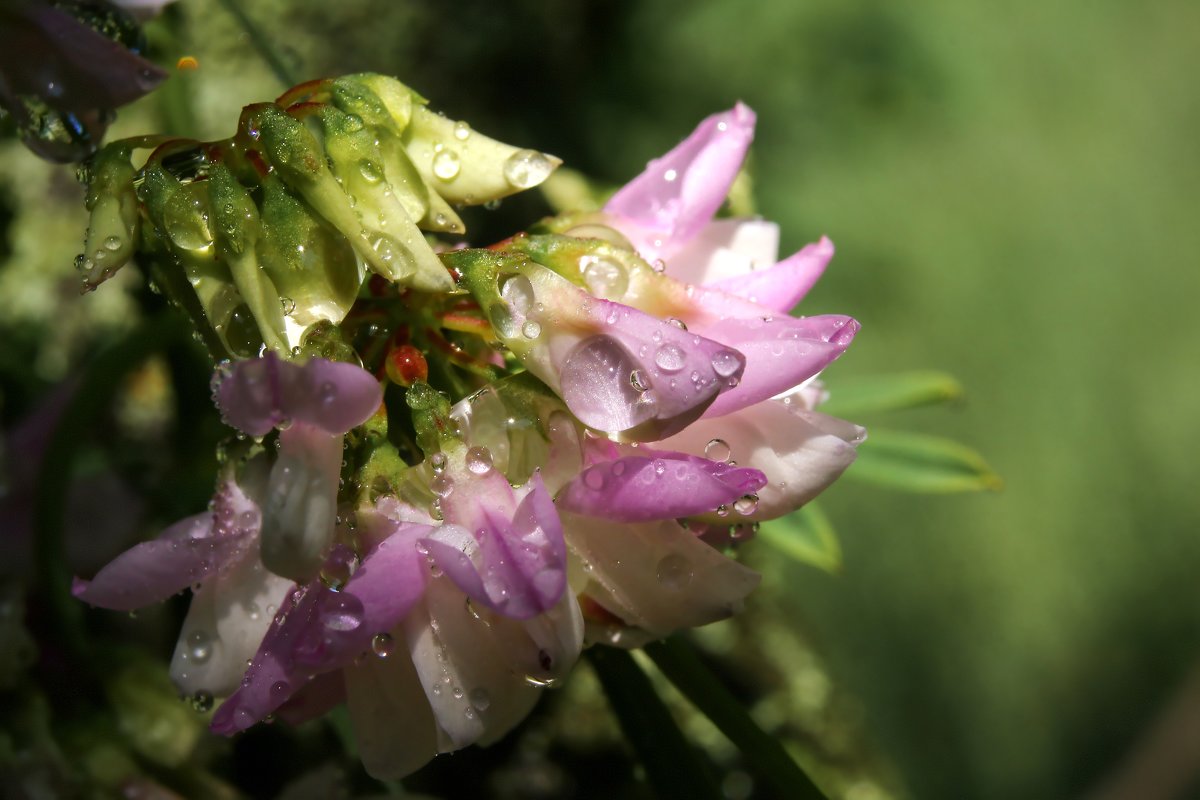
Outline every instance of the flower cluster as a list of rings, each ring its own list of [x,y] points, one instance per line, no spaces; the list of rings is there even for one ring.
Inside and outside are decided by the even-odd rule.
[[[274,106],[249,107],[239,141],[204,150],[205,168],[186,183],[152,159],[137,210],[155,244],[192,260],[193,285],[215,331],[228,324],[213,317],[233,301],[205,299],[203,280],[224,280],[249,308],[261,335],[262,354],[223,364],[214,381],[214,398],[228,424],[249,438],[227,456],[212,507],[123,554],[75,592],[89,604],[133,609],[191,587],[193,597],[171,670],[180,689],[205,701],[223,697],[211,727],[229,735],[270,717],[301,722],[346,703],[365,765],[380,778],[406,776],[438,753],[495,741],[525,717],[543,689],[561,680],[589,643],[628,647],[730,616],[758,583],[758,575],[725,553],[764,521],[790,513],[824,489],[852,462],[864,429],[819,413],[821,371],[845,351],[859,326],[851,317],[789,315],[833,256],[828,239],[777,262],[778,229],[764,220],[715,219],[752,139],[755,115],[744,105],[706,119],[690,137],[614,195],[601,212],[553,218],[490,248],[431,250],[423,237],[396,239],[381,231],[386,217],[445,231],[463,229],[447,202],[478,202],[538,181],[557,163],[542,155],[508,148],[427,113],[408,91],[373,75],[300,87]],[[327,298],[330,273],[348,268],[352,288],[337,304],[314,300],[288,325],[265,302],[288,280],[288,298]],[[324,261],[278,267],[279,254],[320,231]],[[215,234],[178,209],[212,209]],[[250,176],[226,165],[257,158],[271,167]],[[382,276],[358,290],[361,263]],[[298,119],[324,126],[319,140]]]

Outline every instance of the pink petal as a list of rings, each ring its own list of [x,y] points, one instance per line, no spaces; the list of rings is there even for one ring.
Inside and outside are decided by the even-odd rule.
[[[769,310],[786,314],[808,293],[820,277],[834,254],[833,243],[823,236],[819,242],[808,245],[788,258],[767,269],[749,272],[743,275],[709,283],[708,287],[745,298]]]
[[[217,539],[212,536],[212,513],[206,513],[184,519],[165,530],[157,539],[140,543],[119,556],[100,570],[90,582],[75,577],[72,589],[74,596],[92,605],[119,611],[129,611],[166,599],[200,581],[235,551],[241,540]]]
[[[754,404],[789,390],[815,375],[839,357],[847,348],[860,327],[859,322],[840,314],[799,318],[785,316],[761,318],[719,320],[704,327],[703,333],[736,349],[746,357],[746,367],[737,386],[719,396],[705,412],[704,417],[717,417]]]
[[[293,419],[314,425],[332,434],[343,434],[368,419],[377,409],[382,398],[382,391],[372,374],[354,365],[314,358],[302,366],[281,360],[271,351],[264,357],[236,362],[215,377],[215,397],[224,419],[230,425],[250,435],[262,436],[284,421]]]
[[[562,595],[566,584],[566,560],[562,529],[555,507],[538,474],[530,482],[531,489],[517,507],[510,521],[484,507],[485,525],[474,535],[457,525],[444,525],[423,541],[430,555],[463,592],[483,605],[511,618],[528,619],[554,606]]]
[[[659,159],[650,162],[645,171],[617,192],[604,207],[607,212],[647,231],[638,250],[649,260],[668,254],[697,234],[711,219],[725,199],[753,138],[755,113],[739,102],[733,109],[707,117],[687,139]]]
[[[762,487],[767,482],[761,472],[679,453],[657,453],[646,456],[629,456],[591,466],[564,488],[557,500],[559,508],[571,512],[623,522],[638,522],[686,517],[712,511]]]

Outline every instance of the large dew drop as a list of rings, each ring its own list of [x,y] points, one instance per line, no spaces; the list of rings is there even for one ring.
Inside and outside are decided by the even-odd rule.
[[[525,149],[516,152],[506,160],[503,169],[504,178],[514,187],[518,189],[527,189],[536,186],[544,181],[551,173],[556,165],[551,159],[544,154],[533,150]]]
[[[461,167],[460,157],[456,151],[445,149],[437,153],[433,158],[432,163],[433,174],[440,179],[448,181],[454,178],[459,174]]]
[[[599,257],[584,257],[583,262],[583,278],[590,292],[597,297],[614,301],[622,298],[628,290],[629,281],[627,272],[621,264],[610,258],[601,256]]]
[[[580,342],[564,361],[560,375],[562,396],[578,419],[588,426],[605,431],[621,431],[630,429],[653,418],[656,411],[654,402],[641,402],[649,392],[644,393],[635,388],[629,376],[641,366],[634,356],[615,338],[600,333]]]

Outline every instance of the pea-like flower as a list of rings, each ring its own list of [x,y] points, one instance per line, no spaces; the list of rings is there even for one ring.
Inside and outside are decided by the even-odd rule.
[[[258,437],[280,426],[279,455],[270,466],[265,455],[252,456],[237,476],[234,465],[227,465],[209,512],[182,520],[164,531],[157,539],[137,545],[103,568],[92,581],[76,581],[74,591],[79,598],[94,605],[117,610],[134,610],[191,587],[194,595],[172,662],[172,677],[181,690],[192,695],[225,696],[234,691],[277,610],[295,581],[307,581],[323,563],[333,538],[343,434],[366,419],[379,406],[381,391],[373,376],[355,366],[314,359],[302,366],[282,361],[269,354],[265,358],[240,362],[219,372],[213,390],[225,420],[243,432]]]

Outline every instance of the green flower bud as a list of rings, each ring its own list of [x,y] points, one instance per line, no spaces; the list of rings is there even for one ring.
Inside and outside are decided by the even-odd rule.
[[[135,170],[130,162],[132,147],[120,143],[107,146],[97,153],[89,172],[86,206],[90,214],[84,253],[77,257],[76,264],[81,271],[85,290],[90,291],[110,277],[133,256],[139,220],[137,195],[134,190]]]
[[[260,231],[259,213],[249,193],[238,181],[228,167],[219,163],[211,167],[207,184],[213,211],[217,252],[229,268],[234,284],[252,313],[262,340],[272,350],[290,350],[290,345],[285,332],[284,313],[279,294],[270,277],[259,265],[255,247]]]

